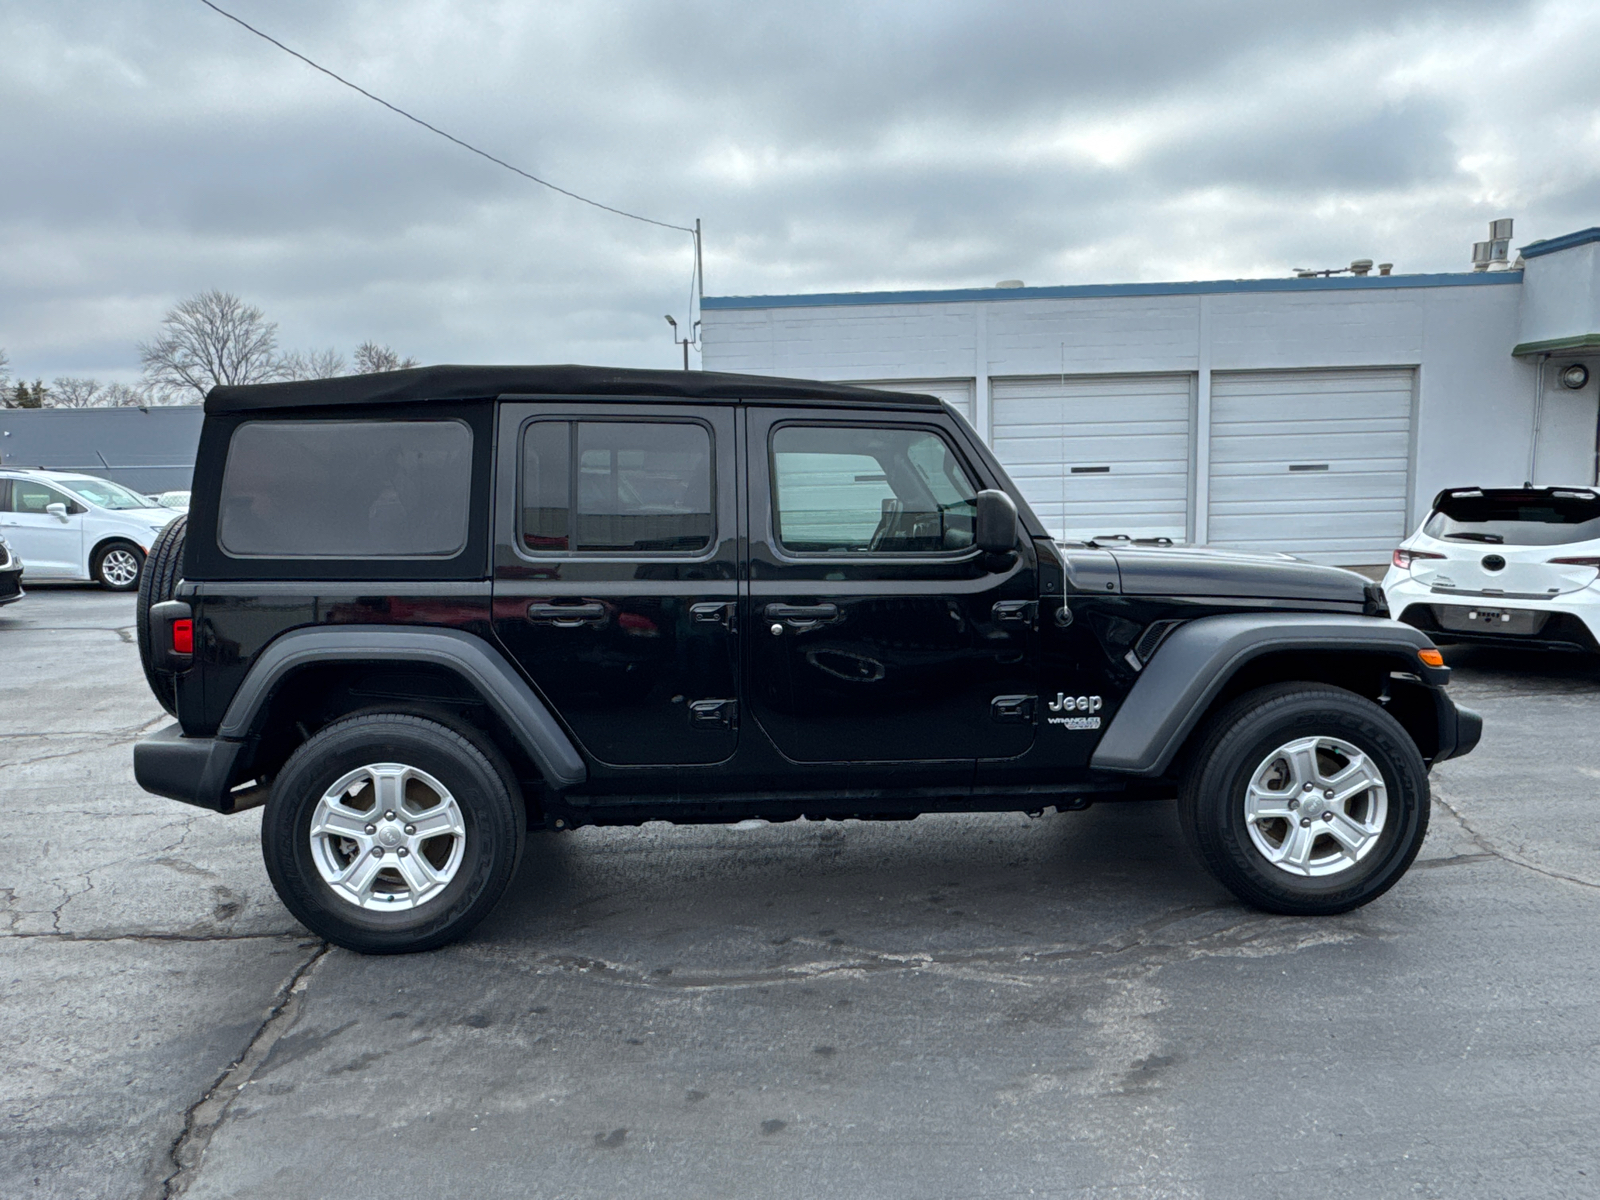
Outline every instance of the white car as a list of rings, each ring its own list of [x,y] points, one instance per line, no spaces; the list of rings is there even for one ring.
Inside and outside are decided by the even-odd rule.
[[[1592,652],[1600,650],[1600,503],[1600,493],[1590,487],[1497,489],[1473,487],[1441,491],[1422,527],[1395,550],[1382,586],[1393,616],[1427,632],[1437,644],[1468,643]]]
[[[45,580],[94,580],[111,590],[127,591],[137,588],[145,557],[159,532],[179,513],[151,504],[148,498],[105,479],[83,474],[38,470],[0,469],[0,533],[25,565],[25,578],[29,583]]]

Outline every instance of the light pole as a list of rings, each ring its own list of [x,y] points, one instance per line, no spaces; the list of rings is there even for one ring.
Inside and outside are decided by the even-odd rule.
[[[672,328],[674,344],[683,346],[683,367],[685,371],[689,370],[689,347],[696,340],[695,335],[701,323],[699,320],[694,321],[689,335],[681,338],[678,335],[678,325],[673,316],[666,314],[665,319]]]

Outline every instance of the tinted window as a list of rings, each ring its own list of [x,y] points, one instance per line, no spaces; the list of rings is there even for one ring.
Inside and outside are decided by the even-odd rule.
[[[521,493],[523,545],[534,551],[571,550],[595,552],[696,552],[710,545],[712,534],[712,450],[709,430],[695,422],[534,422],[524,433]]]
[[[787,426],[776,430],[771,441],[776,531],[784,548],[801,552],[932,553],[963,549],[972,546],[975,488],[955,452],[942,437],[930,431],[892,428]]]
[[[473,434],[463,422],[439,421],[294,421],[245,423],[232,436],[221,492],[218,534],[221,547],[231,555],[284,558],[397,558],[454,556],[465,547],[468,533]]]
[[[1436,539],[1491,544],[1542,546],[1566,544],[1600,538],[1600,499],[1579,492],[1564,496],[1541,493],[1487,491],[1477,496],[1449,497],[1424,525],[1423,533]]]

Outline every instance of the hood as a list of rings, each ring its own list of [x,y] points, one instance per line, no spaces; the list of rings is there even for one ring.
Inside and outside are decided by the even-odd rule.
[[[1336,602],[1365,605],[1372,582],[1354,571],[1310,563],[1285,554],[1266,554],[1183,547],[1158,548],[1116,547],[1109,549],[1118,564],[1123,594],[1140,595],[1195,596]]]

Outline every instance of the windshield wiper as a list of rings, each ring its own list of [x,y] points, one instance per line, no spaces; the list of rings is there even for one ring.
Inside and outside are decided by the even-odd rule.
[[[1448,540],[1465,540],[1484,543],[1497,544],[1503,544],[1504,538],[1500,535],[1487,533],[1459,532],[1445,535]]]

